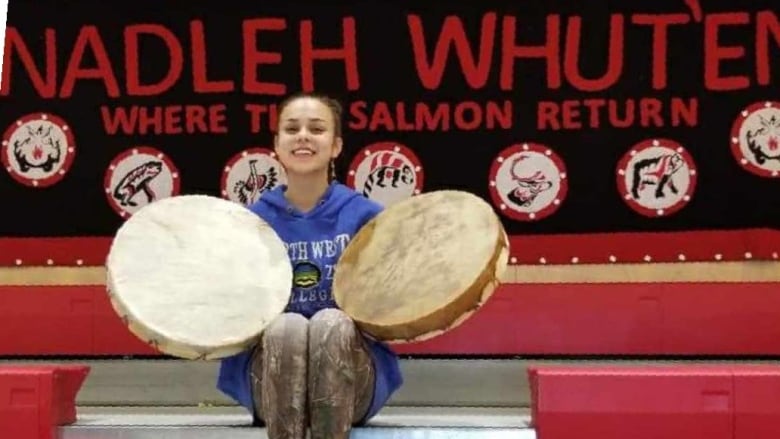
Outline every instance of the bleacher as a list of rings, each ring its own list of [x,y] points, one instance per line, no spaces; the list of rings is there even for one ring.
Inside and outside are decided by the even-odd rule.
[[[524,266],[512,266],[497,293],[475,316],[453,331],[423,343],[394,346],[402,356],[405,385],[366,427],[356,429],[351,437],[500,438],[766,438],[780,437],[780,369],[773,358],[778,354],[778,335],[777,273],[751,274],[752,281],[693,282],[659,278],[659,282],[580,282],[570,270],[568,281],[523,283]],[[13,439],[226,438],[263,437],[264,430],[250,427],[251,417],[215,389],[216,362],[181,360],[164,356],[134,337],[112,311],[101,282],[101,267],[73,267],[48,268],[48,276],[29,282],[40,268],[0,270],[0,356],[0,437]],[[721,263],[721,273],[738,269],[736,264]],[[534,267],[538,271],[562,267]]]

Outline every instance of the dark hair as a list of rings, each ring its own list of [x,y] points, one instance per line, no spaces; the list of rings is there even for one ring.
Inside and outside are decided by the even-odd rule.
[[[334,128],[334,133],[335,137],[342,137],[342,106],[338,100],[324,94],[313,92],[298,92],[288,96],[278,105],[277,112],[279,119],[278,124],[281,124],[281,115],[284,109],[292,102],[298,99],[305,98],[315,99],[326,105],[329,109],[333,118]],[[336,168],[335,161],[331,159],[329,167],[329,173],[328,178],[329,182],[336,180]]]
[[[331,112],[334,122],[334,130],[335,136],[340,137],[342,136],[342,115],[343,111],[342,106],[338,100],[324,94],[312,92],[297,92],[284,99],[278,106],[277,113],[280,117],[285,108],[292,102],[298,99],[305,98],[310,98],[318,100],[327,106]]]

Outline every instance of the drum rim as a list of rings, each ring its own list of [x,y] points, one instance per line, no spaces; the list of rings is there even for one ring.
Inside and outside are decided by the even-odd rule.
[[[483,306],[496,290],[508,266],[509,258],[509,239],[503,224],[493,208],[483,199],[469,192],[456,190],[443,190],[429,192],[416,196],[414,202],[430,202],[437,197],[447,197],[453,195],[466,198],[481,205],[489,215],[491,224],[497,234],[493,250],[481,270],[475,270],[475,278],[464,282],[465,288],[448,303],[443,306],[430,310],[425,314],[391,322],[375,323],[368,321],[362,316],[350,311],[348,306],[345,310],[361,329],[374,338],[390,343],[400,343],[425,340],[450,331],[464,322]],[[360,245],[359,240],[373,233],[377,222],[382,220],[379,214],[358,232],[342,255],[355,250],[348,247]],[[334,299],[339,307],[343,309],[341,296],[337,289],[340,284],[338,278],[340,272],[337,265],[334,278]]]

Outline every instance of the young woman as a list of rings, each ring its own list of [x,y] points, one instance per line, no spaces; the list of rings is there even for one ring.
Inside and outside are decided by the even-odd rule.
[[[270,224],[287,246],[293,269],[293,284],[287,311],[268,326],[259,344],[250,351],[222,360],[217,387],[253,413],[256,425],[266,425],[269,439],[304,438],[309,428],[312,438],[347,438],[352,426],[362,424],[377,413],[402,383],[397,356],[385,345],[362,334],[348,316],[337,308],[331,293],[333,270],[345,246],[362,226],[381,211],[381,206],[335,181],[334,161],[342,151],[341,106],[332,99],[314,94],[296,94],[280,104],[278,132],[274,140],[275,151],[286,172],[287,184],[266,192],[250,209]]]

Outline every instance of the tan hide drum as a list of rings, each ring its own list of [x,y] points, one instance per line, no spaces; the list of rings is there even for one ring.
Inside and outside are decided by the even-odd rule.
[[[107,260],[107,288],[113,306],[133,334],[163,353],[186,359],[217,359],[240,352],[255,342],[268,323],[282,313],[289,300],[292,280],[292,269],[283,242],[268,224],[240,204],[219,198],[201,195],[183,195],[158,200],[144,207],[128,218],[116,233]]]
[[[493,293],[508,263],[509,247],[507,236],[499,219],[492,207],[480,198],[467,192],[444,190],[417,195],[391,205],[362,228],[351,241],[337,264],[334,279],[334,297],[339,307],[353,319],[363,331],[379,340],[390,343],[422,341],[451,330],[469,318]]]

